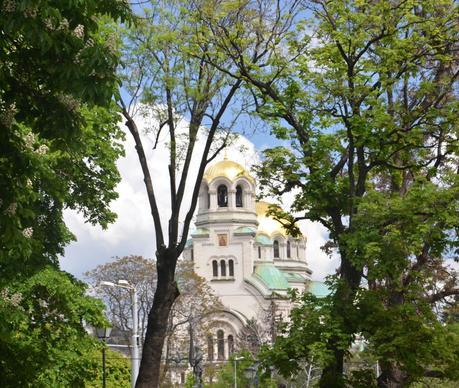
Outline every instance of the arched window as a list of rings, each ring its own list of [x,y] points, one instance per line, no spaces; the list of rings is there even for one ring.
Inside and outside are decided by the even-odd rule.
[[[276,239],[273,243],[273,250],[274,258],[278,258],[280,257],[279,254],[279,243]]]
[[[207,202],[206,206],[207,204],[207,209],[211,208],[210,207],[210,194],[208,190],[207,195]]]
[[[214,344],[212,336],[208,336],[207,345],[208,343],[208,359],[209,361],[213,361],[214,359]]]
[[[212,263],[213,275],[213,277],[218,277],[218,263],[215,259]]]
[[[191,248],[191,261],[194,261],[194,250],[195,249]]]
[[[262,247],[258,246],[258,258],[261,259],[261,248]]]
[[[234,262],[233,260],[229,260],[228,264],[229,268],[228,267],[229,271],[229,276],[233,277],[234,275]]]
[[[298,259],[300,258],[299,255],[299,246],[297,243],[296,248],[296,255]]]
[[[217,356],[218,360],[224,360],[225,356],[224,355],[224,334],[223,330],[218,330],[217,333],[217,344],[218,354]]]
[[[227,207],[228,205],[228,191],[226,186],[224,185],[220,185],[217,190],[218,204],[219,207]]]
[[[221,277],[226,276],[226,262],[223,260],[220,261],[221,271]]]
[[[243,191],[241,186],[239,184],[236,188],[236,207],[243,207]]]
[[[287,258],[291,258],[291,245],[290,241],[287,241],[286,250],[286,252]]]
[[[228,338],[228,355],[232,355],[234,352],[234,339],[232,335],[229,335]]]

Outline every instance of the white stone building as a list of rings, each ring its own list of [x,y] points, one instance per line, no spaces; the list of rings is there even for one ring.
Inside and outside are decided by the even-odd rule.
[[[279,223],[266,215],[269,203],[255,201],[256,180],[240,164],[225,159],[209,167],[205,173],[201,187],[196,222],[196,229],[192,232],[184,253],[184,259],[193,260],[196,273],[207,280],[224,305],[224,310],[212,318],[212,332],[208,342],[207,361],[221,361],[227,359],[233,350],[237,335],[248,319],[260,318],[274,301],[277,313],[286,316],[291,305],[286,297],[289,288],[296,288],[302,291],[306,287],[317,295],[326,294],[326,289],[322,283],[310,281],[311,270],[307,266],[306,247],[307,240],[305,236],[296,239],[288,236]]]

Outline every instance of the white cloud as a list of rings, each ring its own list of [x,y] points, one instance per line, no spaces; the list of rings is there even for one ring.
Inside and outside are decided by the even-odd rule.
[[[301,225],[300,228],[307,237],[306,256],[309,267],[313,270],[312,279],[315,280],[323,280],[327,275],[335,273],[335,269],[339,266],[339,258],[335,256],[330,258],[326,253],[321,250],[321,248],[328,240],[328,232],[324,226],[317,222],[305,221],[301,221]]]
[[[84,272],[104,263],[111,261],[113,257],[134,254],[150,258],[154,257],[155,247],[155,236],[152,218],[137,154],[131,136],[127,133],[125,146],[126,156],[118,161],[118,165],[122,178],[117,188],[120,197],[112,203],[112,208],[118,215],[117,221],[104,230],[99,227],[85,223],[82,215],[72,211],[65,211],[65,220],[70,229],[77,237],[77,241],[69,245],[61,262],[62,268],[80,278]],[[147,135],[143,135],[144,146],[150,163],[151,174],[158,204],[163,221],[163,230],[167,230],[167,222],[169,215],[170,204],[168,164],[169,154],[166,139],[162,139],[159,146],[153,151],[153,142]],[[302,227],[308,238],[307,252],[309,265],[313,272],[313,279],[321,279],[327,274],[332,272],[336,266],[335,261],[331,261],[320,249],[327,239],[327,233],[321,225],[305,222]],[[242,135],[225,152],[221,153],[213,162],[223,159],[225,155],[230,159],[236,161],[248,169],[259,160],[254,144]],[[193,182],[204,143],[202,138],[198,142],[192,162],[190,182]],[[183,207],[186,211],[191,197],[192,186],[188,185],[185,192]],[[179,132],[183,132],[187,125],[183,121],[179,126]],[[292,202],[286,199],[286,203]],[[182,220],[185,214],[181,214]]]

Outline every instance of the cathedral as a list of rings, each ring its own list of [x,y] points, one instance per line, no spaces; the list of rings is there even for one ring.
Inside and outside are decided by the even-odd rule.
[[[195,225],[196,227],[187,243],[183,258],[193,261],[195,272],[206,280],[223,303],[223,311],[212,318],[212,330],[207,347],[207,361],[224,361],[233,353],[236,336],[248,320],[260,318],[274,303],[278,315],[286,317],[291,306],[287,295],[289,288],[295,288],[301,291],[307,289],[317,296],[324,296],[328,291],[323,283],[312,281],[306,255],[307,237],[294,238],[286,234],[280,223],[266,215],[270,203],[255,200],[256,181],[242,165],[226,159],[210,166],[205,172],[200,190],[198,208]]]

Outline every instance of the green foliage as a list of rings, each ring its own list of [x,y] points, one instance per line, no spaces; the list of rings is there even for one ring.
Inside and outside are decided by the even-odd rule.
[[[457,380],[455,381],[445,379],[433,378],[425,378],[420,381],[421,382],[415,383],[414,383],[410,386],[413,388],[456,388],[457,386]]]
[[[268,194],[279,196],[297,189],[292,209],[306,219],[319,222],[328,229],[331,241],[326,247],[329,253],[339,253],[341,263],[337,276],[331,278],[335,294],[321,301],[305,296],[292,312],[292,321],[266,357],[279,367],[283,375],[295,373],[300,362],[313,360],[325,368],[321,386],[343,386],[342,367],[345,354],[356,334],[362,331],[374,348],[376,354],[388,361],[380,365],[390,378],[401,369],[406,383],[419,378],[425,369],[438,363],[444,365],[456,362],[438,348],[428,344],[446,336],[433,312],[434,303],[457,292],[456,275],[448,267],[448,260],[457,257],[458,203],[457,159],[459,151],[457,116],[459,105],[454,85],[457,81],[457,58],[453,47],[458,38],[457,3],[447,0],[436,3],[426,0],[386,2],[360,1],[306,1],[303,8],[287,3],[284,8],[257,7],[253,4],[236,6],[239,17],[231,35],[215,20],[213,40],[237,63],[239,72],[256,99],[257,113],[272,125],[272,131],[281,141],[289,140],[290,145],[265,150],[263,164],[258,168],[259,181]],[[273,209],[279,219],[297,220]]]
[[[120,388],[129,388],[131,385],[131,367],[129,359],[123,355],[110,349],[106,349],[106,383],[107,387]],[[97,361],[94,365],[94,375],[89,379],[84,382],[84,387],[89,388],[100,388],[102,381],[102,357],[101,350],[99,349],[91,354],[92,359]]]
[[[2,141],[10,136],[9,132],[14,129],[14,120],[34,129],[48,139],[57,137],[63,138],[79,130],[83,118],[79,110],[79,105],[83,104],[107,106],[117,88],[115,69],[118,64],[118,58],[110,37],[101,33],[100,25],[104,15],[116,19],[126,20],[129,15],[129,6],[126,2],[110,0],[96,1],[90,0],[57,2],[53,1],[24,0],[20,1],[2,0],[0,4],[1,13],[0,24],[2,35],[0,42],[0,108],[3,118],[1,125]]]
[[[452,180],[448,185],[445,181],[440,187],[423,179],[413,183],[404,196],[381,192],[372,191],[360,202],[354,233],[346,238],[350,248],[363,253],[360,258],[368,268],[367,280],[370,288],[360,295],[356,304],[362,315],[360,324],[363,335],[369,340],[377,356],[382,360],[395,360],[413,381],[422,377],[425,370],[433,369],[442,370],[448,375],[451,367],[459,362],[456,350],[458,342],[451,334],[448,327],[441,324],[431,305],[441,282],[445,291],[454,286],[454,278],[445,275],[445,269],[442,264],[442,256],[457,249],[458,239],[456,233],[458,221],[454,214],[459,193],[457,184]],[[420,258],[428,254],[429,265],[420,265]]]
[[[195,378],[193,373],[190,373],[186,375],[185,388],[191,388],[195,387]]]
[[[101,303],[85,295],[86,287],[66,273],[47,267],[24,281],[11,282],[8,288],[3,288],[0,303],[0,351],[2,355],[0,363],[0,372],[3,386],[45,387],[54,386],[82,386],[84,380],[93,376],[94,363],[93,352],[100,347],[96,339],[90,336],[82,326],[82,322],[95,326],[106,324],[102,314],[102,307]]]
[[[0,198],[0,233],[3,243],[0,249],[1,277],[0,284],[14,277],[25,276],[44,265],[57,263],[58,255],[63,254],[63,247],[74,238],[63,222],[62,213],[64,206],[82,211],[88,221],[105,226],[116,218],[108,206],[110,201],[117,197],[114,189],[120,178],[115,164],[117,159],[123,152],[121,141],[123,136],[116,123],[118,119],[113,104],[109,111],[105,108],[81,109],[86,119],[86,124],[81,127],[81,134],[72,138],[71,143],[64,142],[62,138],[47,140],[22,124],[17,123],[8,140],[0,144],[3,153],[0,159],[0,183],[5,189]]]
[[[351,376],[347,379],[347,386],[355,388],[375,388],[377,387],[374,376],[375,376],[375,370],[370,368],[371,369],[362,369],[351,372]]]
[[[326,347],[327,339],[334,338],[338,342],[340,350],[347,351],[350,339],[348,334],[342,330],[342,322],[336,321],[332,313],[333,307],[333,299],[331,295],[324,298],[318,298],[308,292],[300,295],[293,291],[291,300],[296,306],[291,310],[289,321],[282,324],[280,333],[272,347],[266,346],[262,349],[259,357],[266,369],[273,365],[285,379],[299,374],[305,363],[313,363],[320,367],[326,366],[333,357],[332,351]]]
[[[237,363],[236,372],[237,385],[240,387],[250,387],[253,382],[249,381],[245,374],[245,370],[252,367],[257,367],[252,356],[249,352],[240,352],[231,356],[226,363],[222,365],[217,375],[217,381],[213,383],[204,385],[207,387],[212,388],[226,388],[234,385],[235,373],[235,363]],[[271,379],[269,376],[262,376],[259,369],[259,386],[268,388],[277,386]],[[242,356],[242,360],[234,361]]]
[[[0,28],[2,35],[0,42],[0,149],[0,185],[3,189],[0,199],[0,235],[3,242],[0,252],[1,283],[17,276],[25,276],[44,265],[57,263],[57,256],[63,253],[63,248],[73,237],[62,221],[62,210],[65,206],[82,211],[88,221],[106,226],[115,216],[108,208],[108,203],[117,196],[113,190],[120,179],[114,162],[122,153],[122,134],[117,127],[118,116],[116,108],[111,100],[117,88],[115,69],[119,62],[119,57],[115,48],[108,45],[106,29],[100,27],[109,17],[125,19],[129,14],[126,3],[115,1],[52,2],[46,1],[5,1],[0,2]]]
[[[123,135],[117,126],[118,112],[112,100],[117,91],[118,83],[115,70],[119,63],[119,56],[106,24],[111,19],[128,20],[129,10],[127,3],[113,0],[52,1],[24,0],[20,1],[2,0],[0,4],[0,163],[0,241],[0,288],[2,292],[0,303],[0,366],[3,386],[83,386],[84,380],[92,376],[94,363],[90,355],[100,345],[83,329],[83,324],[103,323],[102,304],[84,295],[85,287],[69,275],[59,271],[58,260],[66,245],[74,238],[63,221],[63,209],[69,208],[81,211],[87,221],[105,226],[116,217],[107,206],[116,197],[115,186],[120,181],[115,162],[123,152],[121,142]]]

